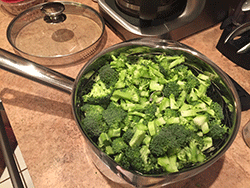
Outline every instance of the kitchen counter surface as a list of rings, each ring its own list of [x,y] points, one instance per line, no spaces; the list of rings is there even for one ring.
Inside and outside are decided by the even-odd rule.
[[[28,168],[35,187],[40,188],[46,187],[61,188],[92,187],[115,188],[121,187],[117,184],[112,182],[106,178],[97,170],[88,157],[86,150],[86,144],[82,136],[75,123],[71,110],[71,99],[69,95],[51,88],[39,84],[0,69],[0,97],[2,100],[19,145]],[[168,187],[201,187],[222,188],[226,187],[243,188],[248,188],[250,184],[250,150],[243,141],[242,134],[242,128],[250,119],[250,110],[242,112],[241,124],[239,132],[234,142],[222,158],[210,167],[201,173],[191,178]],[[219,24],[213,27],[182,40],[180,41],[196,49],[208,57],[229,75],[250,94],[250,72],[234,64],[216,50],[216,45],[222,32],[219,28]],[[9,22],[14,18],[0,11],[0,40],[1,48],[13,52],[12,48],[8,42],[6,36],[6,30]],[[53,69],[69,76],[75,78],[86,61],[85,60],[80,63],[65,67],[52,67]],[[122,41],[107,26],[106,28],[106,37],[102,44],[105,48]],[[90,0],[78,0],[78,1],[90,6],[98,10],[98,5]]]

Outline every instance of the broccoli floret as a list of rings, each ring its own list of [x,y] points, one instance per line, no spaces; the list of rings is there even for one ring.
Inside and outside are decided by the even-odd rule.
[[[165,97],[169,98],[171,94],[173,94],[175,98],[179,98],[178,97],[181,91],[180,90],[180,86],[176,81],[172,81],[167,83],[164,85],[162,92],[163,90],[164,97]]]
[[[121,128],[115,128],[111,127],[108,131],[108,135],[110,138],[119,137],[120,137],[121,133]]]
[[[102,150],[105,146],[105,149],[108,145],[109,147],[111,143],[111,140],[107,133],[103,132],[102,132],[98,138],[98,145]]]
[[[112,141],[112,147],[114,154],[123,152],[128,146],[124,141],[123,138],[120,137],[115,139]]]
[[[107,132],[108,128],[107,124],[105,123],[101,117],[101,116],[90,115],[90,116],[85,117],[82,121],[82,126],[83,128],[91,138],[97,137],[103,132]]]
[[[119,77],[119,73],[114,69],[113,70],[109,64],[102,66],[99,70],[99,72],[100,80],[105,84],[106,88],[109,88],[114,86],[117,82]]]
[[[217,139],[222,139],[227,132],[227,128],[225,126],[217,124],[212,124],[212,122],[209,126],[210,130],[208,134],[208,136],[209,136],[216,140]]]
[[[81,108],[81,112],[82,110],[85,114],[85,116],[86,116],[90,115],[94,113],[95,114],[101,114],[104,109],[102,106],[98,105],[88,104],[84,104]]]
[[[186,80],[185,89],[187,92],[188,93],[190,93],[193,88],[197,88],[198,87],[200,83],[198,79],[192,74],[187,74],[185,80]]]
[[[156,59],[159,63],[160,61],[160,64],[163,68],[167,70],[170,69],[174,68],[175,66],[179,65],[184,62],[185,62],[185,57],[183,56],[174,56],[158,55],[160,56],[156,56]]]
[[[140,147],[128,147],[125,151],[121,158],[120,162],[117,162],[121,165],[125,165],[127,168],[128,169],[140,172],[141,173],[152,174],[157,172],[161,172],[162,170],[157,164],[157,159],[151,155],[146,154],[148,153],[141,150],[143,149]],[[145,162],[145,155],[148,155],[147,160]]]
[[[163,74],[165,78],[170,78],[171,74],[170,76],[170,70],[166,69],[161,65],[159,63],[159,70],[161,74]]]
[[[111,55],[111,56],[113,60],[113,61],[110,62],[110,66],[118,71],[122,70],[126,67],[125,62],[127,61],[127,57],[123,55],[120,55],[117,57],[113,55]]]
[[[210,106],[210,107],[215,113],[215,118],[216,116],[219,120],[223,120],[224,119],[224,115],[223,110],[220,104],[216,102],[212,102]]]
[[[123,140],[128,144],[129,144],[129,143],[132,138],[134,134],[135,130],[131,128],[127,129],[129,130],[125,130],[127,131],[123,133],[125,134],[122,135]]]
[[[115,87],[114,85],[115,89],[120,89],[125,87],[126,86],[125,82],[127,74],[127,71],[124,69],[120,71],[118,76],[118,80],[115,85]]]
[[[189,74],[190,74],[189,69],[186,65],[182,64],[181,64],[177,66],[173,69],[171,69],[170,76],[170,78],[175,77],[173,76],[178,75],[178,80],[182,80],[186,79]]]
[[[127,112],[123,110],[120,106],[115,105],[114,103],[110,103],[106,110],[105,109],[102,113],[102,115],[106,123],[110,126],[114,126],[114,127],[119,123],[123,121],[127,115]]]
[[[140,148],[141,150],[141,148],[137,146],[135,147],[128,147],[125,152],[125,155],[128,161],[130,162],[131,168],[132,169],[136,171],[143,172],[144,170],[144,163],[141,157]]]
[[[144,112],[146,116],[145,119],[148,121],[150,121],[154,119],[156,111],[157,111],[157,105],[154,103],[150,103],[152,104],[147,105]]]
[[[129,170],[131,165],[129,160],[124,153],[119,153],[121,154],[116,155],[114,158],[115,161],[124,168],[128,170]]]
[[[180,112],[177,110],[173,110],[169,108],[166,108],[164,112],[164,117],[168,118],[175,117],[179,117],[180,116]]]
[[[209,104],[211,104],[212,100],[207,96],[207,91],[211,84],[210,78],[207,76],[203,74],[199,74],[197,77],[200,83],[198,87],[194,89],[197,96],[203,100],[205,102]]]
[[[151,80],[149,86],[150,90],[153,91],[161,91],[163,89],[164,85],[162,84],[158,84],[160,83],[156,80]]]
[[[91,91],[87,94],[82,96],[83,101],[90,104],[97,104],[107,106],[109,102],[109,100],[112,94],[113,90],[111,88],[107,89],[104,83],[100,80],[99,80],[93,84]]]
[[[188,162],[189,161],[193,163],[202,162],[205,160],[205,155],[201,152],[201,148],[202,149],[204,144],[202,139],[198,140],[196,139],[194,139],[190,141],[189,145],[190,146],[185,148],[186,150],[186,154],[188,158]]]
[[[163,127],[158,134],[153,137],[151,142],[149,146],[149,148],[152,154],[159,157],[160,156],[164,156],[170,150],[176,148],[180,148],[184,146],[189,142],[192,137],[192,132],[189,130],[184,127],[186,126],[174,124],[167,127]]]
[[[91,138],[97,137],[103,132],[107,132],[109,128],[108,129],[108,125],[104,122],[102,115],[103,110],[104,111],[103,107],[96,105],[95,105],[86,104],[81,107],[82,112],[83,110],[85,114],[85,116],[82,120],[82,126],[83,128]]]

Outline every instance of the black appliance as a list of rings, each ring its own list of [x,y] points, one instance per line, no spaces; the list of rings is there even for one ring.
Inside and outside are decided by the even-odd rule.
[[[119,36],[124,40],[141,37],[155,37],[178,40],[202,30],[210,27],[217,23],[221,22],[229,16],[231,11],[234,11],[238,4],[239,0],[170,0],[142,0],[98,0],[100,12],[106,21],[106,22],[114,31]]]
[[[248,0],[242,0],[238,5],[234,14],[230,16],[226,19],[224,21],[221,25],[221,30],[222,28],[223,32],[220,38],[216,47],[223,55],[233,62],[242,67],[248,70],[250,69],[250,1]]]

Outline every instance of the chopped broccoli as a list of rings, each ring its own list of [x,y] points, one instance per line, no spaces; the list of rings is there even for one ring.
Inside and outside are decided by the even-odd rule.
[[[112,142],[112,148],[115,154],[120,153],[124,151],[125,151],[125,150],[128,146],[124,141],[122,137],[121,137],[114,139]]]
[[[135,132],[132,128],[128,128],[130,129],[126,130],[122,136],[123,139],[128,145],[133,136]]]
[[[224,126],[222,126],[218,124],[212,124],[208,127],[210,127],[210,132],[209,130],[208,136],[212,137],[214,139],[222,139],[227,132],[227,128]]]
[[[113,68],[117,70],[117,71],[122,70],[126,67],[125,62],[127,61],[127,57],[123,55],[121,55],[117,57],[114,55],[110,56],[112,57],[113,61],[110,62],[111,69],[112,68]]]
[[[126,169],[130,169],[131,168],[131,164],[129,160],[125,155],[124,153],[119,153],[121,154],[117,154],[114,158],[115,162],[116,162],[124,168]]]
[[[110,126],[115,126],[119,123],[124,120],[124,119],[127,115],[127,112],[123,110],[120,106],[115,105],[114,103],[110,103],[106,110],[102,111],[102,115],[106,123]]]
[[[163,90],[164,97],[165,97],[169,98],[172,93],[174,96],[174,97],[178,97],[181,91],[180,85],[175,81],[173,81],[166,83],[164,86],[162,92]]]
[[[158,165],[157,163],[157,159],[151,155],[150,154],[148,149],[145,145],[144,147],[128,147],[125,151],[125,152],[120,155],[121,156],[115,158],[116,163],[117,162],[125,168],[131,170],[137,171],[141,173],[150,174],[159,173],[163,171]]]
[[[175,117],[179,117],[180,116],[180,112],[179,111],[168,108],[166,108],[164,112],[164,117],[168,118]]]
[[[102,113],[104,109],[102,106],[98,105],[88,104],[84,104],[81,108],[81,112],[82,110],[85,114],[85,116],[87,116],[93,114],[93,113],[97,114],[97,115]]]
[[[160,56],[156,56],[157,61],[161,63],[160,64],[163,68],[167,70],[170,69],[174,68],[175,66],[180,65],[180,64],[185,62],[185,57],[183,56],[172,56],[158,55]]]
[[[163,166],[166,171],[171,173],[172,172],[177,172],[179,171],[177,165],[177,159],[176,155],[173,155],[169,157],[167,156],[162,157],[158,158],[158,164],[162,166]]]
[[[219,120],[223,120],[224,119],[224,115],[223,110],[220,104],[216,102],[212,102],[210,106],[210,107],[215,113],[215,117],[219,119]]]
[[[200,83],[198,79],[194,75],[190,73],[191,74],[186,75],[185,80],[186,80],[185,89],[187,92],[188,93],[190,93],[193,88],[197,88],[198,87]]]
[[[152,104],[147,105],[145,108],[144,112],[146,116],[145,119],[148,121],[150,121],[154,119],[155,118],[155,114],[157,110],[157,105],[154,103],[150,103]]]
[[[162,53],[161,55],[148,54],[140,56],[140,52],[149,51],[148,47],[145,48],[137,47],[133,49],[128,48],[127,51],[120,53],[111,53],[108,59],[105,57],[106,64],[97,71],[98,75],[88,84],[89,88],[82,92],[82,97],[79,101],[83,102],[80,108],[82,117],[81,124],[86,133],[96,144],[99,148],[112,158],[123,168],[145,174],[172,173],[197,164],[207,160],[209,158],[205,154],[216,149],[217,144],[222,141],[229,131],[225,123],[223,108],[220,104],[224,99],[218,100],[214,100],[213,93],[208,94],[212,84],[212,80],[206,73],[202,74],[197,71],[192,70],[186,61],[186,57],[177,55],[173,56]],[[129,55],[132,51],[135,55]]]
[[[189,74],[191,74],[190,70],[189,70],[188,66],[184,65],[185,64],[181,64],[177,66],[173,69],[172,68],[169,74],[170,78],[172,78],[176,75],[178,75],[178,79],[179,81],[186,80]]]
[[[82,121],[82,126],[83,128],[91,138],[99,137],[102,132],[107,132],[109,128],[108,127],[108,126],[103,119],[102,114],[103,110],[104,110],[102,106],[96,105],[86,104],[81,107],[81,110],[85,113],[85,117]]]
[[[140,129],[136,129],[136,130],[133,136],[129,142],[129,145],[132,147],[136,146],[140,146],[142,142],[145,137],[145,133],[146,133],[145,131]]]
[[[94,116],[89,116],[85,117],[82,121],[82,126],[83,128],[91,138],[98,137],[102,132],[106,132],[108,130],[108,126],[107,125],[100,117]]]
[[[163,156],[167,154],[168,151],[175,148],[180,148],[184,146],[192,137],[192,132],[181,125],[174,124],[167,127],[163,127],[159,133],[153,137],[151,142],[149,146],[149,148],[152,154],[159,157],[159,156]]]
[[[111,142],[111,140],[107,133],[103,132],[102,132],[98,138],[98,146],[101,148],[105,147],[110,146]]]
[[[131,86],[131,87],[123,89],[115,90],[112,95],[111,100],[115,101],[116,102],[120,99],[130,100],[131,101],[135,102],[139,102],[139,96],[138,89],[133,86]]]
[[[99,70],[99,72],[100,80],[105,84],[106,88],[114,87],[114,86],[117,82],[119,78],[119,74],[114,68],[113,70],[109,64],[102,66]]]
[[[141,154],[140,149],[142,149],[138,146],[134,147],[131,147],[127,148],[125,152],[125,156],[126,156],[128,161],[130,162],[130,167],[131,165],[132,169],[139,171],[139,172],[143,172],[144,170],[144,162],[142,158],[141,159]]]
[[[93,84],[91,91],[87,94],[82,96],[84,102],[91,104],[95,104],[108,105],[109,101],[113,91],[112,90],[111,88],[107,89],[104,83],[100,80],[99,80]]]

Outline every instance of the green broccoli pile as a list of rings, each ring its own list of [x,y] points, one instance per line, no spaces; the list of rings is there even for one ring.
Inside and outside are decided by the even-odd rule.
[[[227,128],[224,124],[223,108],[220,104],[214,101],[207,95],[207,91],[211,84],[210,77],[202,73],[196,73],[188,67],[184,56],[171,56],[163,54],[155,55],[149,58],[142,56],[133,57],[122,53],[118,55],[111,55],[112,59],[105,64],[98,72],[91,89],[88,93],[82,96],[83,104],[81,108],[83,116],[81,124],[84,130],[91,139],[95,141],[98,147],[112,158],[125,169],[136,171],[140,173],[147,174],[172,173],[208,160],[205,151],[213,148],[215,142],[224,138],[228,132]]]

